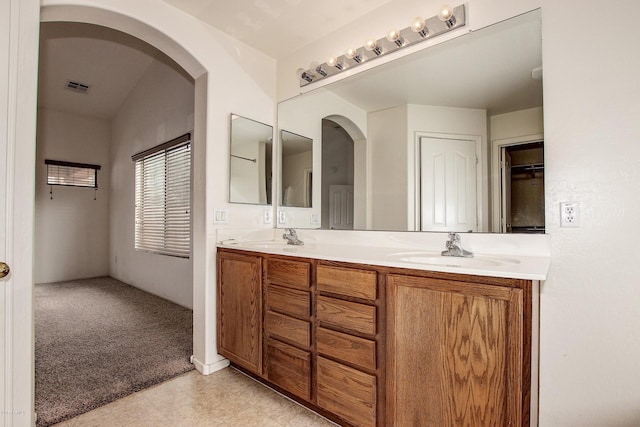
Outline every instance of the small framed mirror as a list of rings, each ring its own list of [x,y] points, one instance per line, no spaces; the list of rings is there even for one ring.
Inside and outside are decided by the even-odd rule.
[[[268,205],[272,204],[272,151],[273,127],[235,114],[231,114],[230,125],[230,132],[229,203],[238,203]]]
[[[312,208],[313,189],[312,187],[313,177],[313,140],[309,138],[284,130],[282,130],[280,135],[281,139],[281,195],[281,206],[290,207],[297,207]]]

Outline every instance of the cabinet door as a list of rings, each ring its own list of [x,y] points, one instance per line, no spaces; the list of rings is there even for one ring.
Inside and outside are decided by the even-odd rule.
[[[388,425],[401,426],[518,426],[523,424],[522,408],[523,390],[523,290],[514,288],[389,274],[387,282],[387,413],[390,418]]]
[[[261,374],[262,338],[262,293],[261,289],[262,267],[262,261],[261,257],[221,252],[218,256],[218,352],[233,362],[255,373]]]

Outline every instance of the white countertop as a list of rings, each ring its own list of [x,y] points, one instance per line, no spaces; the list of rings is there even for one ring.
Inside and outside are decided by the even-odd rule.
[[[282,237],[284,230],[277,229],[258,230],[219,230],[217,247],[289,256],[383,266],[462,274],[534,280],[545,280],[550,264],[549,238],[544,235],[461,234],[463,247],[475,253],[473,258],[446,257],[441,256],[447,237],[446,233],[382,232],[358,231],[298,230],[298,235],[305,244],[299,246],[286,244]]]

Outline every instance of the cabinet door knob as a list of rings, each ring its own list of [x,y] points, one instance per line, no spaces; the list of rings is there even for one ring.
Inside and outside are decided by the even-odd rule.
[[[9,274],[10,270],[10,269],[9,265],[3,262],[0,262],[0,278],[3,278]]]

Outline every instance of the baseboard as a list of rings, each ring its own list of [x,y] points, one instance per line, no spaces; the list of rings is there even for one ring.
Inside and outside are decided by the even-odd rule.
[[[208,375],[213,373],[219,370],[226,368],[230,363],[228,359],[223,359],[213,363],[209,364],[205,364],[201,362],[194,357],[192,361],[195,367],[200,373],[204,375]]]

